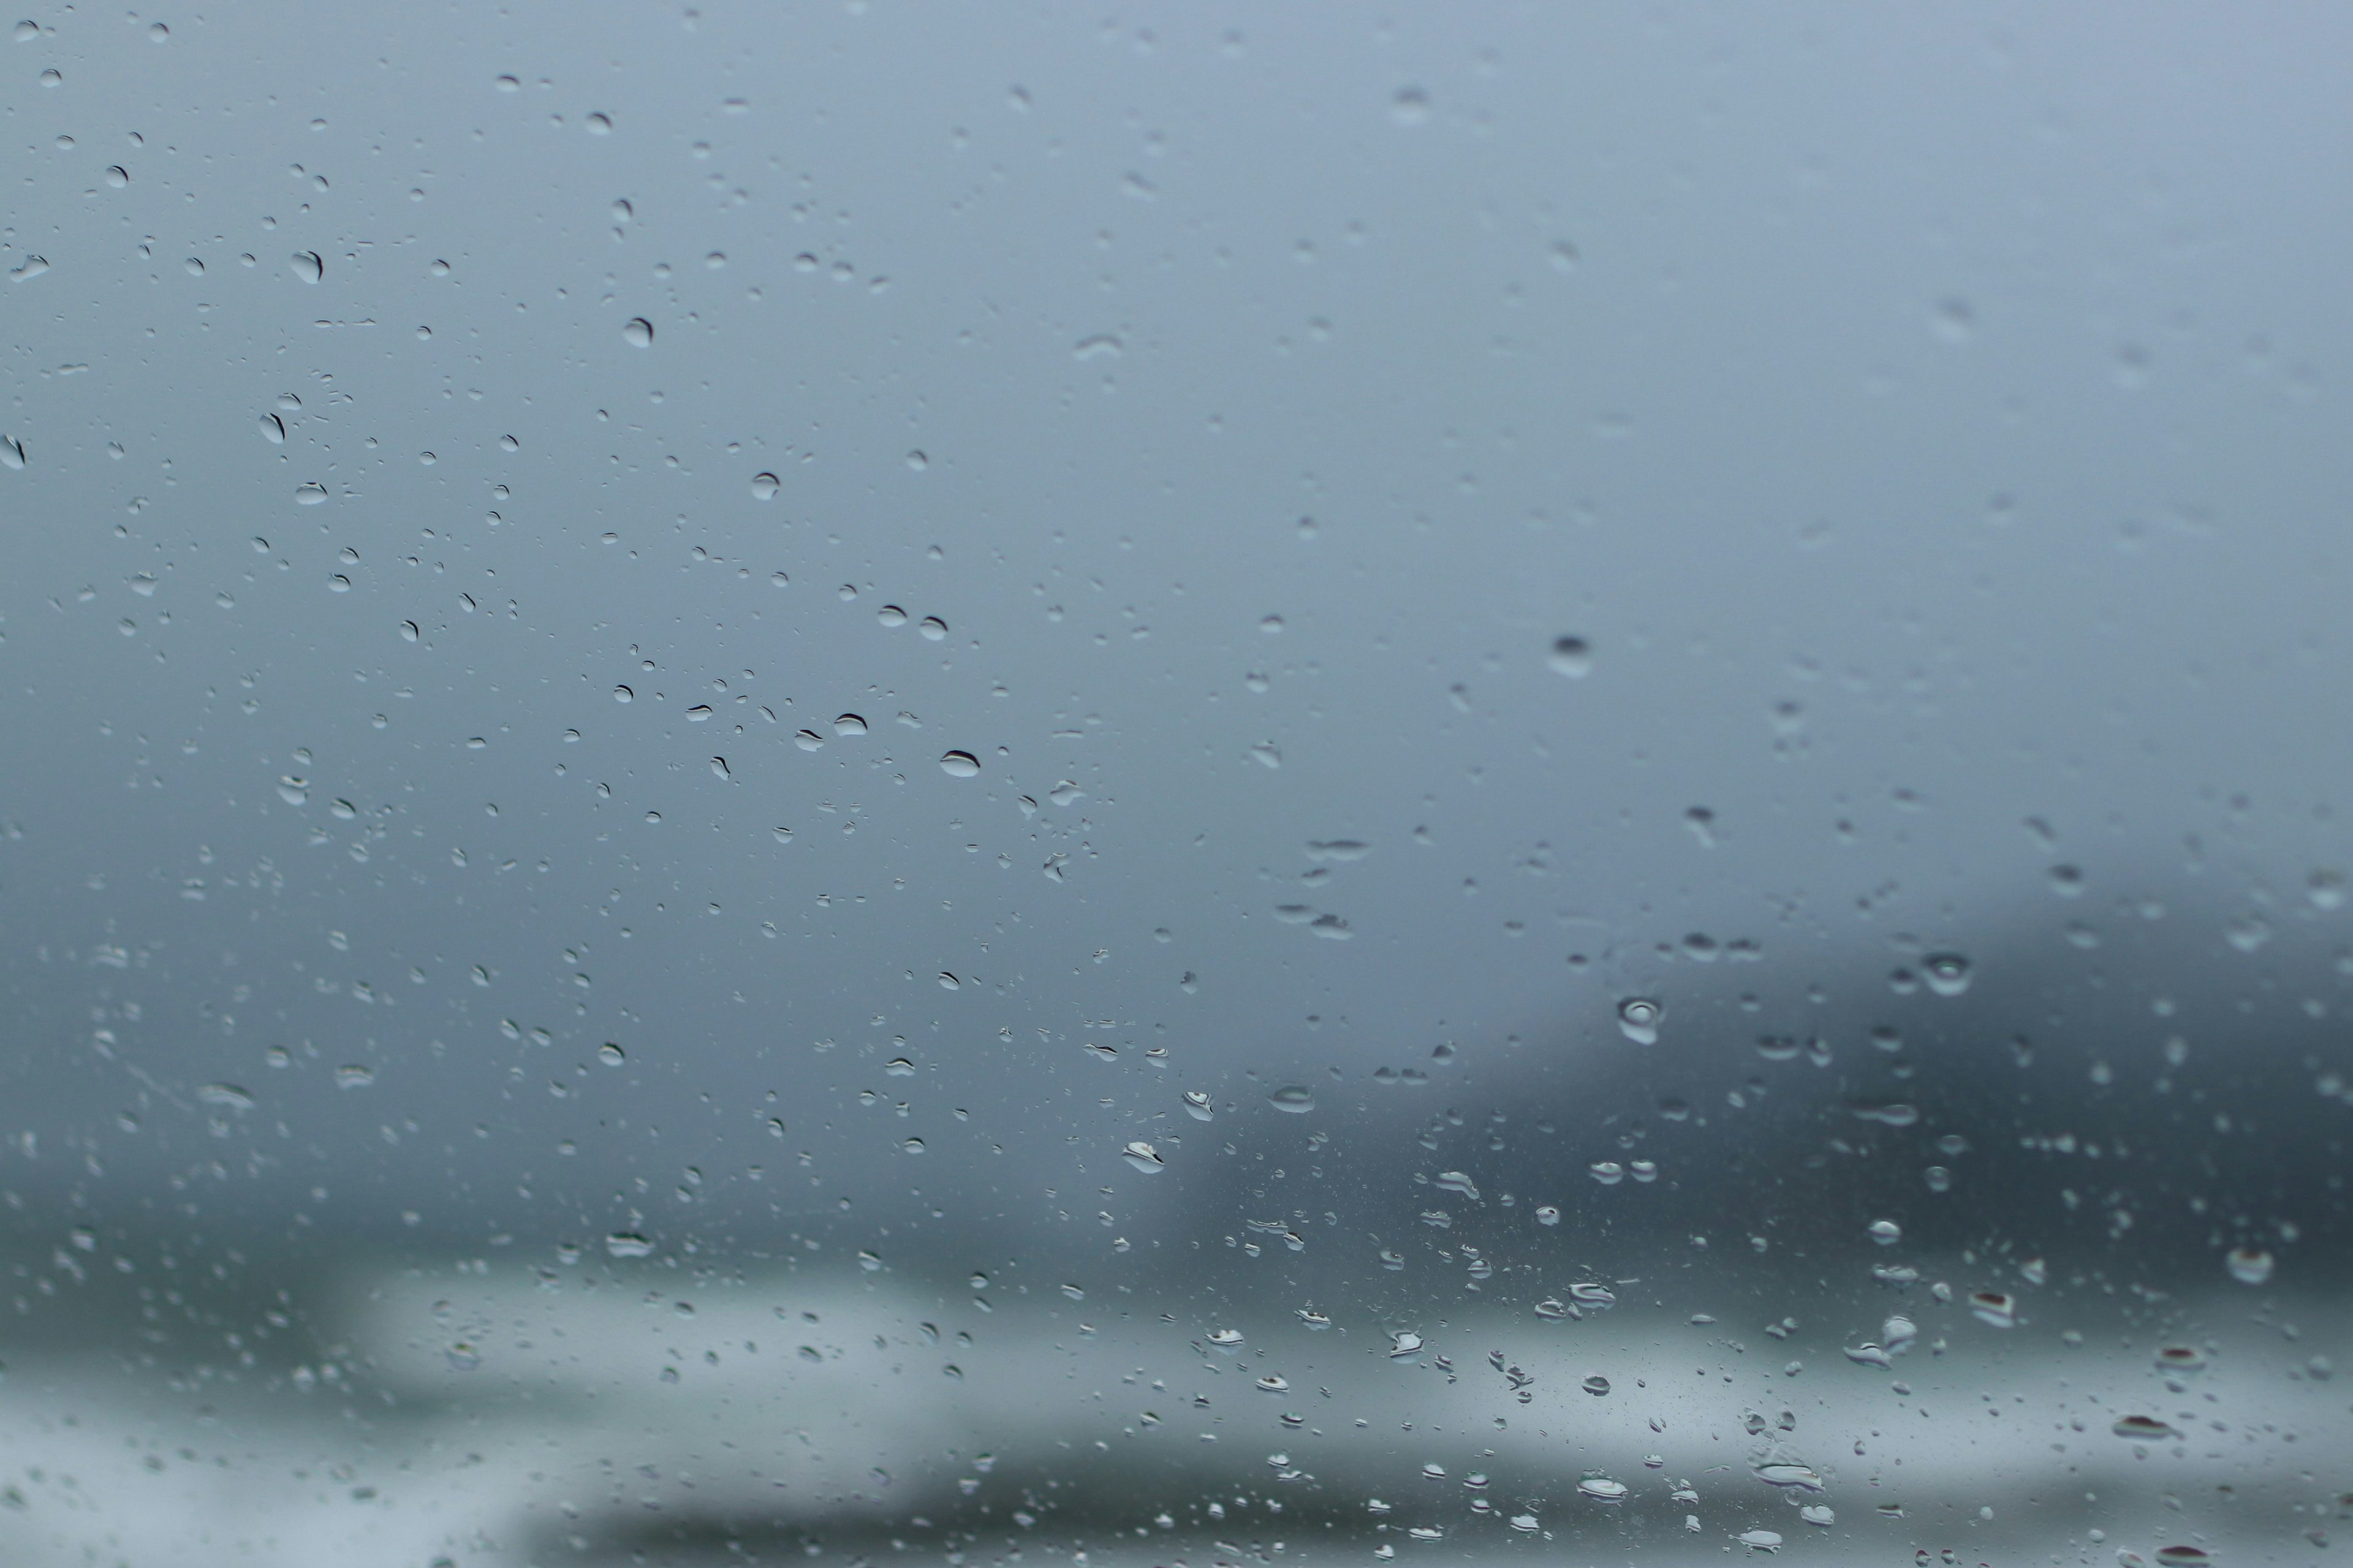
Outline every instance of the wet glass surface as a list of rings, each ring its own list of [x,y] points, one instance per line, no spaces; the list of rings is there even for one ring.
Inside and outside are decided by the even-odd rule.
[[[0,1556],[25,1564],[1124,1564],[1544,1561],[2304,1563],[2353,1525],[2345,1140],[2353,1125],[2346,429],[2353,112],[2337,13],[1853,12],[623,6],[27,13],[4,48],[0,452]]]

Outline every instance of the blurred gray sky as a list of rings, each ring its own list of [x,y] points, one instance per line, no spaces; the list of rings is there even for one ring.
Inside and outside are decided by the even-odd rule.
[[[2344,278],[2353,249],[2348,19],[2323,6],[1430,12],[706,6],[409,14],[260,6],[153,20],[45,9],[6,53],[8,404],[26,466],[0,474],[7,1052],[0,1130],[45,1144],[10,1180],[119,1211],[231,1147],[245,1168],[202,1200],[259,1220],[447,1235],[693,1234],[695,1203],[762,1171],[806,1226],[1087,1222],[1124,1139],[1176,1130],[1179,1089],[1230,1099],[1524,1038],[1609,1049],[1636,952],[1694,931],[1758,941],[1789,988],[1847,963],[1876,981],[1892,933],[1979,944],[2065,860],[2106,900],[2202,877],[2207,922],[2305,907],[2346,773]],[[1590,641],[1588,675],[1547,667],[1559,636]]]

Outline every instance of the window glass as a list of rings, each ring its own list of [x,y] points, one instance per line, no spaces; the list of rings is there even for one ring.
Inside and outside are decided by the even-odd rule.
[[[822,5],[91,8],[41,0],[0,54],[9,198],[0,218],[0,1556],[23,1564],[506,1565],[940,1561],[956,1568],[1748,1557],[1930,1563],[2301,1562],[2353,1527],[2346,1144],[2353,1122],[2348,595],[2353,26],[2331,9]]]

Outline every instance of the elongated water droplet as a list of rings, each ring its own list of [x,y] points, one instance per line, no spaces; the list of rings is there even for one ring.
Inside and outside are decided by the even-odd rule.
[[[837,736],[847,737],[861,736],[869,733],[869,727],[861,716],[854,713],[843,713],[834,721],[833,728]]]
[[[316,251],[297,252],[291,257],[290,264],[296,275],[305,282],[315,284],[322,280],[323,274],[323,260]]]
[[[1278,1110],[1292,1113],[1303,1113],[1314,1110],[1314,1102],[1312,1091],[1303,1086],[1289,1085],[1274,1090],[1269,1097],[1269,1102]]]
[[[980,763],[971,752],[952,749],[940,758],[940,765],[943,771],[953,778],[966,779],[977,776],[981,770]]]
[[[1212,1120],[1214,1115],[1210,1096],[1204,1091],[1187,1090],[1182,1092],[1182,1100],[1187,1114],[1195,1119],[1205,1122]]]
[[[607,1254],[617,1258],[643,1258],[650,1255],[654,1249],[653,1243],[642,1235],[628,1232],[615,1232],[605,1238]]]

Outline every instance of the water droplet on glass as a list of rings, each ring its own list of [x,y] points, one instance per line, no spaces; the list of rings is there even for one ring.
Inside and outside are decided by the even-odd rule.
[[[893,605],[884,605],[877,613],[878,622],[886,628],[894,628],[903,625],[909,617],[902,607]]]
[[[1221,1328],[1212,1331],[1205,1336],[1207,1342],[1211,1348],[1229,1354],[1237,1352],[1244,1342],[1244,1336],[1240,1331],[1230,1328]]]
[[[1611,1392],[1611,1384],[1605,1376],[1595,1374],[1583,1380],[1581,1386],[1589,1395],[1605,1396]]]
[[[315,482],[307,482],[298,486],[294,498],[300,505],[314,505],[322,503],[328,500],[329,494],[325,487]]]
[[[951,777],[964,779],[977,776],[981,770],[980,763],[971,752],[961,751],[949,751],[940,758],[941,769]]]
[[[1966,956],[1953,952],[1931,953],[1923,959],[1921,967],[1930,990],[1936,995],[1947,997],[1959,995],[1968,989],[1973,977],[1971,963]]]
[[[1588,1167],[1588,1173],[1597,1182],[1606,1186],[1613,1186],[1622,1182],[1625,1173],[1623,1166],[1617,1162],[1603,1161],[1591,1163]]]
[[[256,1102],[250,1094],[238,1086],[227,1083],[215,1083],[203,1086],[197,1091],[197,1098],[201,1102],[241,1110],[251,1110]]]
[[[264,413],[259,417],[259,429],[263,437],[273,445],[283,444],[287,434],[283,420],[275,414]]]
[[[1801,1464],[1782,1462],[1758,1465],[1753,1472],[1757,1479],[1770,1486],[1785,1489],[1791,1489],[1818,1493],[1825,1489],[1821,1477],[1811,1468]]]
[[[600,1062],[608,1067],[620,1067],[626,1060],[625,1051],[617,1043],[607,1042],[599,1047],[598,1055]]]
[[[308,790],[307,780],[298,775],[281,775],[278,783],[278,793],[289,805],[299,805],[306,804]]]
[[[1540,1205],[1535,1210],[1536,1221],[1542,1226],[1558,1226],[1561,1216],[1559,1209],[1552,1205]]]
[[[868,725],[861,716],[852,713],[845,713],[837,717],[833,725],[835,735],[842,737],[850,737],[865,735],[869,732]]]
[[[634,694],[632,689],[626,685],[617,685],[613,691],[613,697],[617,702],[627,704],[632,701]]]
[[[615,1232],[605,1238],[607,1254],[615,1258],[631,1258],[650,1256],[654,1249],[653,1243],[642,1235],[628,1232]]]
[[[1613,1291],[1606,1286],[1594,1282],[1573,1283],[1569,1288],[1569,1293],[1574,1301],[1601,1309],[1606,1309],[1615,1305],[1616,1298]]]
[[[1290,1386],[1286,1379],[1277,1374],[1269,1373],[1261,1376],[1255,1380],[1255,1385],[1260,1391],[1271,1394],[1278,1394],[1287,1392]]]
[[[1663,1007],[1657,1000],[1642,997],[1630,997],[1620,1002],[1617,1012],[1621,1031],[1630,1041],[1646,1046],[1655,1044],[1659,1037],[1659,1026],[1663,1016]]]
[[[37,255],[26,256],[21,264],[10,271],[9,276],[12,282],[27,282],[41,276],[50,269],[50,265],[45,258]]]
[[[1556,639],[1547,657],[1547,665],[1556,673],[1573,679],[1580,679],[1589,674],[1592,663],[1591,648],[1587,640],[1579,637],[1563,636]]]
[[[1577,1489],[1580,1495],[1589,1500],[1608,1503],[1620,1503],[1629,1496],[1630,1489],[1623,1483],[1603,1476],[1589,1476],[1579,1480]]]
[[[1732,1539],[1756,1552],[1777,1552],[1783,1543],[1783,1539],[1778,1533],[1767,1530],[1756,1529],[1740,1533]]]
[[[1902,1228],[1896,1222],[1887,1219],[1881,1219],[1869,1223],[1867,1233],[1875,1245],[1891,1246],[1902,1240]]]
[[[944,621],[934,616],[924,618],[919,625],[919,633],[927,640],[937,641],[942,640],[947,636],[948,628]]]
[[[469,1342],[459,1341],[449,1344],[445,1351],[445,1358],[453,1371],[469,1372],[478,1369],[482,1359],[478,1349]]]
[[[821,748],[825,743],[824,739],[812,730],[804,729],[796,732],[794,738],[797,745],[801,749],[807,752],[814,752]]]
[[[1392,1331],[1388,1356],[1394,1360],[1407,1360],[1419,1355],[1424,1346],[1423,1337],[1414,1331]]]
[[[1535,1532],[1540,1529],[1540,1522],[1535,1516],[1525,1513],[1513,1515],[1509,1521],[1510,1527],[1516,1531],[1525,1532]]]
[[[1972,1314],[1990,1326],[2004,1329],[2013,1328],[2017,1321],[2015,1299],[2003,1292],[1981,1291],[1971,1294],[1968,1304]]]
[[[1289,1085],[1274,1090],[1269,1097],[1269,1102],[1278,1110],[1292,1113],[1303,1113],[1313,1110],[1314,1102],[1312,1091],[1303,1086]]]
[[[643,317],[631,319],[624,324],[622,334],[626,342],[631,346],[640,348],[649,347],[654,339],[654,330],[651,322]]]
[[[2226,1259],[2226,1266],[2232,1278],[2247,1285],[2259,1286],[2267,1282],[2274,1273],[2274,1260],[2272,1254],[2261,1247],[2242,1247],[2231,1251]]]
[[[105,183],[111,188],[119,189],[126,187],[130,181],[130,175],[126,168],[121,165],[111,165],[105,171],[104,175]]]
[[[2121,1418],[2113,1423],[2112,1430],[2115,1436],[2138,1441],[2157,1442],[2173,1439],[2179,1436],[2176,1429],[2159,1418],[2134,1414]]]
[[[1417,127],[1426,122],[1430,114],[1430,100],[1427,91],[1420,87],[1409,85],[1399,89],[1391,96],[1390,113],[1393,122],[1403,127]]]
[[[751,483],[752,492],[756,500],[765,501],[773,500],[780,489],[780,483],[776,475],[769,472],[764,472],[754,475]]]

